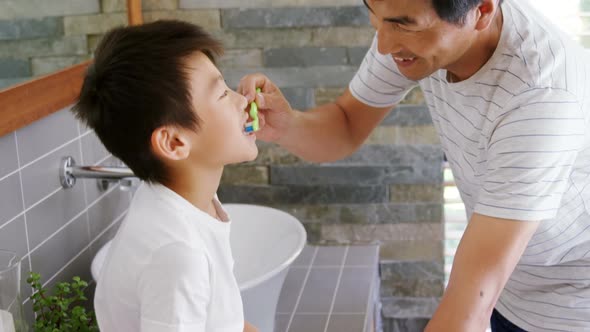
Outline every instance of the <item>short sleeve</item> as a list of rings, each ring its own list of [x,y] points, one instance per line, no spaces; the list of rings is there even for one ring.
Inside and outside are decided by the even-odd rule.
[[[495,127],[488,142],[487,151],[486,171],[474,211],[481,214],[501,218],[528,221],[538,221],[554,218],[560,206],[562,198],[570,182],[570,175],[574,167],[579,152],[582,148],[585,140],[585,121],[579,103],[574,96],[566,92],[543,88],[529,90],[516,97],[500,112],[494,116]]]
[[[204,250],[195,249],[183,244],[170,244],[160,249],[153,254],[151,260],[141,274],[138,286],[138,294],[141,310],[141,332],[189,332],[206,331],[207,309],[209,305],[211,294],[210,282],[209,263]]]
[[[377,35],[375,35],[372,44],[364,58],[358,70],[349,85],[349,89],[352,95],[358,100],[367,105],[375,107],[384,107],[393,106],[403,100],[405,96],[413,87],[417,86],[417,82],[408,79],[400,73],[395,63],[390,55],[383,55],[378,52],[377,43]]]

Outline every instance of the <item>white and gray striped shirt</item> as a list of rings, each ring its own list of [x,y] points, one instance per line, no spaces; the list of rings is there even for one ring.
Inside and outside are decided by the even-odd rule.
[[[397,104],[413,86],[419,84],[423,91],[444,151],[449,161],[469,218],[473,212],[499,218],[541,222],[499,299],[496,308],[514,324],[531,331],[590,331],[590,131],[588,125],[590,114],[590,64],[590,56],[531,7],[527,0],[505,0],[502,6],[504,23],[498,47],[490,60],[475,74],[465,81],[451,84],[446,81],[446,70],[441,70],[418,82],[410,81],[401,75],[391,56],[378,54],[376,38],[349,87],[355,98],[370,106],[383,107]]]

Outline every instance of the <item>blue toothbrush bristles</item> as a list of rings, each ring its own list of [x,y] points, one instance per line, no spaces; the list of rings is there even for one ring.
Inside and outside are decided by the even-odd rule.
[[[247,122],[244,126],[245,130],[245,133],[250,133],[254,131],[254,124],[251,120],[251,122]]]

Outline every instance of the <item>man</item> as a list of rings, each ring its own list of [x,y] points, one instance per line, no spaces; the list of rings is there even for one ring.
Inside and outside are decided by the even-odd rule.
[[[589,59],[584,50],[566,37],[523,0],[365,0],[376,34],[371,47],[348,89],[334,102],[306,112],[294,112],[273,83],[261,74],[245,76],[238,89],[250,100],[256,99],[260,105],[264,127],[258,135],[260,139],[276,142],[291,152],[311,161],[324,162],[342,158],[354,152],[379,123],[413,86],[420,85],[456,180],[470,221],[456,254],[448,286],[438,308],[427,327],[426,331],[484,331],[490,322],[494,331],[590,331],[590,187],[590,154],[587,123],[590,110]],[[256,95],[254,87],[262,87],[262,93]]]

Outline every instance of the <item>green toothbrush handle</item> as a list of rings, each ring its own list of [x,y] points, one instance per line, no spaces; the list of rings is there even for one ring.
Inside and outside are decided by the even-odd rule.
[[[257,103],[253,101],[251,104],[250,110],[249,113],[253,121],[252,122],[253,131],[258,131],[259,129],[258,109]],[[256,90],[257,93],[260,93],[262,89],[258,88]]]

